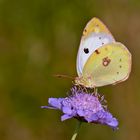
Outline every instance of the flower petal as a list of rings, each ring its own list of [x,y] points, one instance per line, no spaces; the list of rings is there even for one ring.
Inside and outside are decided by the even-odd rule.
[[[107,125],[111,126],[113,128],[117,128],[118,126],[118,122],[116,118],[112,118],[108,123],[107,121]]]
[[[68,114],[70,114],[68,115],[72,114],[72,109],[69,107],[66,106],[62,107],[62,109],[63,113]]]
[[[66,114],[65,114],[61,116],[61,121],[62,121],[72,118],[73,116]]]
[[[83,117],[85,114],[84,110],[79,109],[78,111],[77,109],[77,114],[81,117]]]
[[[112,116],[112,114],[107,111],[103,110],[100,111],[96,113],[97,119],[98,120],[94,120],[95,122],[107,125],[113,128],[117,128],[118,124],[118,123],[117,119]],[[95,118],[93,116],[95,116],[95,113],[92,117]]]
[[[98,114],[93,114],[91,118],[92,121],[97,121],[99,119],[97,115]]]
[[[58,109],[61,109],[62,104],[61,103],[63,99],[64,98],[57,98],[59,99],[55,98],[49,98],[48,102],[50,106],[54,107]]]
[[[41,106],[42,109],[57,109],[55,107],[45,106]]]

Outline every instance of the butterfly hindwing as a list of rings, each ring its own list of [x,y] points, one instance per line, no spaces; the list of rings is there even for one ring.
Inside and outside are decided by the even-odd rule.
[[[83,79],[86,79],[85,83],[84,81],[84,86],[89,87],[98,87],[111,84],[115,84],[123,81],[127,79],[131,70],[131,54],[123,44],[116,42],[115,43],[111,43],[104,45],[98,49],[94,52],[92,54],[87,61],[83,69],[82,75]]]

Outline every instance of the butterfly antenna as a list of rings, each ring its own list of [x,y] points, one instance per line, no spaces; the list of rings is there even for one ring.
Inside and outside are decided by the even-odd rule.
[[[76,78],[71,76],[60,74],[56,74],[52,76],[55,76],[53,77],[62,78],[66,78],[74,80]]]

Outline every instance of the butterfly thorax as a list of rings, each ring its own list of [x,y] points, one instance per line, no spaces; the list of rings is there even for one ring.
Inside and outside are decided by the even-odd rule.
[[[85,76],[79,76],[81,77],[76,77],[75,80],[75,84],[77,85],[81,85],[88,88],[94,88],[95,87],[95,83],[93,81],[93,77],[89,76],[83,77]]]

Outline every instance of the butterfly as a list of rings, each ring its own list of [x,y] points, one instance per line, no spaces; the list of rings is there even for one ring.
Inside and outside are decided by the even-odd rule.
[[[131,54],[127,48],[121,43],[116,41],[115,40],[111,33],[101,20],[97,19],[99,18],[94,17],[89,21],[84,29],[80,44],[80,45],[77,56],[77,69],[78,77],[75,78],[75,84],[77,85],[81,85],[88,88],[92,88],[99,87],[107,85],[114,85],[121,82],[125,81],[129,76],[131,69],[132,59]]]

